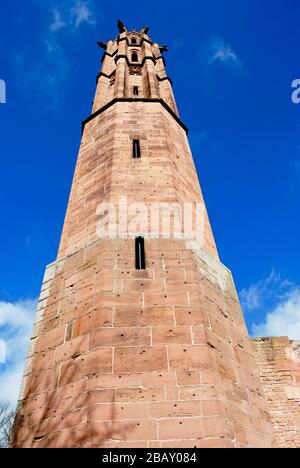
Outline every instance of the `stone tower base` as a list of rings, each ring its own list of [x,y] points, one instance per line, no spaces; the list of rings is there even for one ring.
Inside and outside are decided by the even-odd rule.
[[[272,432],[252,344],[249,339],[230,272],[212,255],[188,242],[179,240],[145,240],[147,270],[135,270],[134,239],[99,241],[49,266],[45,275],[19,404],[14,436],[14,447],[272,447]]]

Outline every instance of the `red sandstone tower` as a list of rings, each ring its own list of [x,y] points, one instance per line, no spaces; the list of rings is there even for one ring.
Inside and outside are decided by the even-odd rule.
[[[119,34],[115,40],[99,44],[104,50],[102,69],[98,76],[96,94],[91,116],[84,122],[82,139],[57,260],[46,269],[20,396],[13,440],[14,447],[268,447],[272,445],[272,430],[252,345],[249,339],[230,271],[220,262],[208,218],[204,210],[202,240],[185,237],[142,236],[145,241],[126,234],[120,227],[126,214],[117,219],[115,227],[119,235],[99,238],[99,203],[118,204],[121,196],[130,205],[142,202],[148,208],[156,204],[182,206],[186,203],[197,203],[203,206],[203,199],[187,138],[187,130],[179,116],[162,54],[167,49],[150,40],[147,28],[131,32],[119,21]],[[159,218],[153,225],[160,235]]]

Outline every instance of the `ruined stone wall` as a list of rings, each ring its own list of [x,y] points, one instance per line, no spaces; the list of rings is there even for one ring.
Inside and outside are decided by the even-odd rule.
[[[273,426],[278,446],[284,448],[300,448],[300,341],[291,341],[286,337],[273,337],[271,338],[260,338],[253,340],[256,352],[256,358],[260,369],[260,373],[265,395],[267,400]]]

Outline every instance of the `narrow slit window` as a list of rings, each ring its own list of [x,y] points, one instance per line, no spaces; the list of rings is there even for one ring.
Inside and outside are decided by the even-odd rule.
[[[132,62],[138,62],[138,56],[137,52],[133,52],[131,56]]]
[[[140,158],[141,156],[140,145],[140,141],[138,140],[133,140],[133,158]]]
[[[140,237],[137,237],[135,241],[135,247],[136,265],[136,269],[139,270],[144,270],[146,269],[145,262],[145,253],[144,238]]]
[[[135,96],[139,95],[139,90],[138,86],[134,86],[133,89],[133,95],[137,95]]]
[[[134,37],[132,37],[131,40],[131,44],[137,44],[137,39]]]

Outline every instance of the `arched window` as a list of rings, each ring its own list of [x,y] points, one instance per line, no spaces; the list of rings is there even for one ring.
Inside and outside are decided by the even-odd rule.
[[[131,44],[137,44],[137,38],[136,37],[132,37],[131,40]]]
[[[135,52],[132,52],[131,57],[132,62],[138,62],[138,56],[137,52],[133,51]]]

